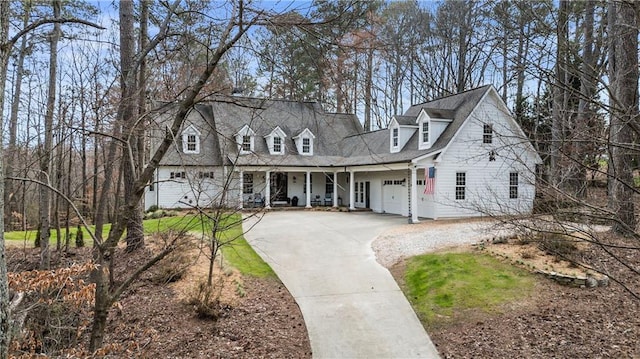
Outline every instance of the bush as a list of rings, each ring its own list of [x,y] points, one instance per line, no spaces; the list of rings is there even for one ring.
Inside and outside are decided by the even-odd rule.
[[[157,205],[153,205],[149,207],[146,212],[149,213],[154,212],[159,210],[159,207]]]
[[[84,240],[83,237],[83,235],[84,237],[82,228],[79,224],[77,227],[77,228],[75,240],[75,245],[77,248],[81,248],[85,246]]]
[[[205,319],[216,320],[219,318],[222,313],[222,306],[220,302],[221,289],[216,287],[215,285],[210,285],[204,280],[200,280],[188,295],[187,300],[188,305],[193,305],[195,311],[199,318]]]
[[[575,244],[575,241],[562,235],[556,234],[548,234],[542,236],[538,245],[540,249],[544,251],[549,254],[559,256],[565,257],[577,251],[577,248]]]
[[[175,282],[183,278],[191,264],[191,260],[186,248],[177,248],[156,264],[152,270],[151,281],[158,283],[168,283]]]
[[[39,225],[38,226],[36,233],[36,236],[34,240],[34,248],[39,248],[41,244],[40,241],[41,233],[41,229]]]
[[[167,217],[171,217],[176,215],[178,214],[174,211],[167,210],[163,209],[157,209],[154,211],[147,211],[144,216],[144,219],[157,219]]]

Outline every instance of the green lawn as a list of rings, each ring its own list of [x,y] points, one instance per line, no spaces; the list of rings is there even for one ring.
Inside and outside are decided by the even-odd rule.
[[[225,262],[237,269],[243,274],[258,277],[275,277],[275,274],[268,264],[264,262],[243,237],[242,225],[240,223],[220,234],[220,241],[226,243],[222,248],[222,254]],[[237,222],[239,219],[238,215],[234,215],[227,220]]]
[[[412,258],[408,261],[404,277],[405,281],[403,290],[426,327],[433,327],[466,310],[479,310],[485,312],[491,312],[497,310],[501,304],[527,296],[531,291],[534,285],[534,277],[530,273],[498,260],[486,254],[474,253],[444,253],[421,255]]]
[[[144,220],[144,226],[145,234],[151,234],[159,232],[164,232],[168,230],[173,229],[177,231],[182,230],[200,230],[201,224],[198,217],[191,215],[186,216],[180,216],[166,217],[155,219]],[[28,231],[13,231],[4,233],[6,241],[26,241],[30,243],[34,243],[37,232],[36,230],[30,230]],[[111,228],[111,224],[108,223],[103,226],[102,235],[106,239]],[[77,228],[73,226],[69,231],[71,235],[71,243],[74,247]],[[92,242],[91,238],[83,227],[85,245],[90,246]],[[54,244],[57,239],[57,232],[51,229],[51,235],[50,239]],[[64,237],[66,233],[66,229],[61,229],[61,233]],[[89,228],[94,232],[95,228],[92,224]]]
[[[242,228],[239,223],[238,225],[228,230],[221,234],[221,241],[233,240],[222,248],[223,257],[229,264],[237,269],[244,274],[259,277],[275,277],[275,273],[272,270],[256,253],[253,249],[246,241],[242,235]],[[171,230],[178,231],[185,231],[202,233],[203,229],[203,224],[199,216],[191,215],[184,216],[175,216],[144,220],[144,230],[147,235]],[[5,240],[11,242],[15,245],[27,240],[27,246],[33,246],[37,231],[34,230],[30,231],[21,231],[5,232]],[[76,227],[70,228],[71,238],[71,245],[75,246]],[[103,238],[106,238],[111,227],[111,224],[106,224],[103,229]],[[90,237],[85,231],[84,240],[86,246],[91,246],[92,242]],[[57,235],[55,231],[51,231],[51,242],[55,243],[57,239]],[[237,221],[238,217],[233,215],[229,220]],[[61,233],[65,235],[64,228]],[[90,226],[93,232],[94,227]]]

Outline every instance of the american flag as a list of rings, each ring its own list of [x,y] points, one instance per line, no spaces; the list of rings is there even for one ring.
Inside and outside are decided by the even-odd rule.
[[[427,169],[425,169],[425,185],[424,194],[434,194],[435,186],[435,180],[436,168],[434,167],[430,167]]]

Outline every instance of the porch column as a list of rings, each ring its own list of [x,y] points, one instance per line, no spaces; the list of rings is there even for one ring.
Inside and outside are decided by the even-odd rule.
[[[349,175],[349,194],[350,192],[349,199],[349,210],[355,210],[355,191],[354,172],[350,170]]]
[[[336,208],[338,207],[338,199],[337,190],[338,172],[336,171],[334,171],[333,176],[333,193],[332,197],[333,203],[333,207]]]
[[[239,203],[238,207],[241,211],[243,208],[243,189],[244,185],[243,180],[243,170],[239,170]]]
[[[310,171],[306,171],[305,179],[306,183],[306,208],[311,208],[311,195],[310,191],[311,187],[311,176]]]
[[[271,208],[270,203],[270,171],[266,171],[265,174],[265,199],[264,197],[265,205],[265,209],[269,209]]]
[[[410,195],[409,202],[409,223],[413,224],[415,223],[419,223],[417,209],[417,188],[416,184],[417,180],[417,169],[414,165],[411,169],[410,181],[409,186]]]

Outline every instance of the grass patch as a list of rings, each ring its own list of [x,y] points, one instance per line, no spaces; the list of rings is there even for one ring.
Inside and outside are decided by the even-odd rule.
[[[235,236],[241,235],[230,243],[222,247],[222,252],[224,260],[229,264],[240,271],[242,274],[260,278],[271,277],[277,277],[271,268],[253,249],[240,233],[236,233]],[[240,231],[240,229],[235,229],[231,231]],[[234,235],[232,232],[226,235]]]
[[[198,216],[191,215],[178,216],[144,220],[144,231],[146,235],[157,233],[164,233],[170,230],[176,230],[201,231],[201,222]],[[37,230],[29,230],[27,231],[18,231],[4,232],[5,241],[27,242],[33,244],[37,234]],[[103,239],[107,237],[111,228],[111,224],[107,223],[103,225],[102,235]],[[75,247],[75,238],[77,229],[75,226],[70,228],[71,239],[70,244]],[[85,242],[85,246],[92,246],[93,242],[90,236],[85,232],[84,238]],[[57,232],[51,229],[50,243],[56,243],[57,237]],[[95,230],[95,226],[91,225],[89,227],[93,233]],[[64,227],[61,231],[63,238],[66,234]]]
[[[233,215],[227,220],[239,222],[237,225],[220,234],[222,242],[234,239],[222,248],[223,257],[227,263],[239,270],[243,274],[258,277],[275,277],[275,273],[261,258],[246,241],[242,235],[242,226],[237,215]],[[184,231],[201,233],[207,230],[207,224],[202,222],[202,217],[194,215],[166,217],[144,220],[144,230],[146,235],[150,235],[156,233],[165,233],[171,230],[176,231]],[[33,245],[37,231],[32,229],[31,231],[21,231],[5,232],[5,240],[18,242],[27,241],[29,246]],[[76,227],[70,228],[71,236],[70,245],[75,246],[75,240]],[[106,238],[111,227],[111,224],[105,224],[103,230],[103,238]],[[92,246],[93,243],[90,236],[85,233],[85,246]],[[50,242],[55,244],[56,238],[56,233],[52,230]],[[90,226],[90,230],[95,231],[94,226]],[[63,229],[62,234],[66,233]]]
[[[472,309],[489,313],[498,309],[499,305],[524,297],[530,292],[534,284],[534,279],[532,275],[525,271],[502,262],[488,255],[473,253],[440,253],[417,256],[409,259],[406,266],[404,287],[405,294],[409,299],[421,320],[426,327],[434,327],[455,318],[456,314]]]

